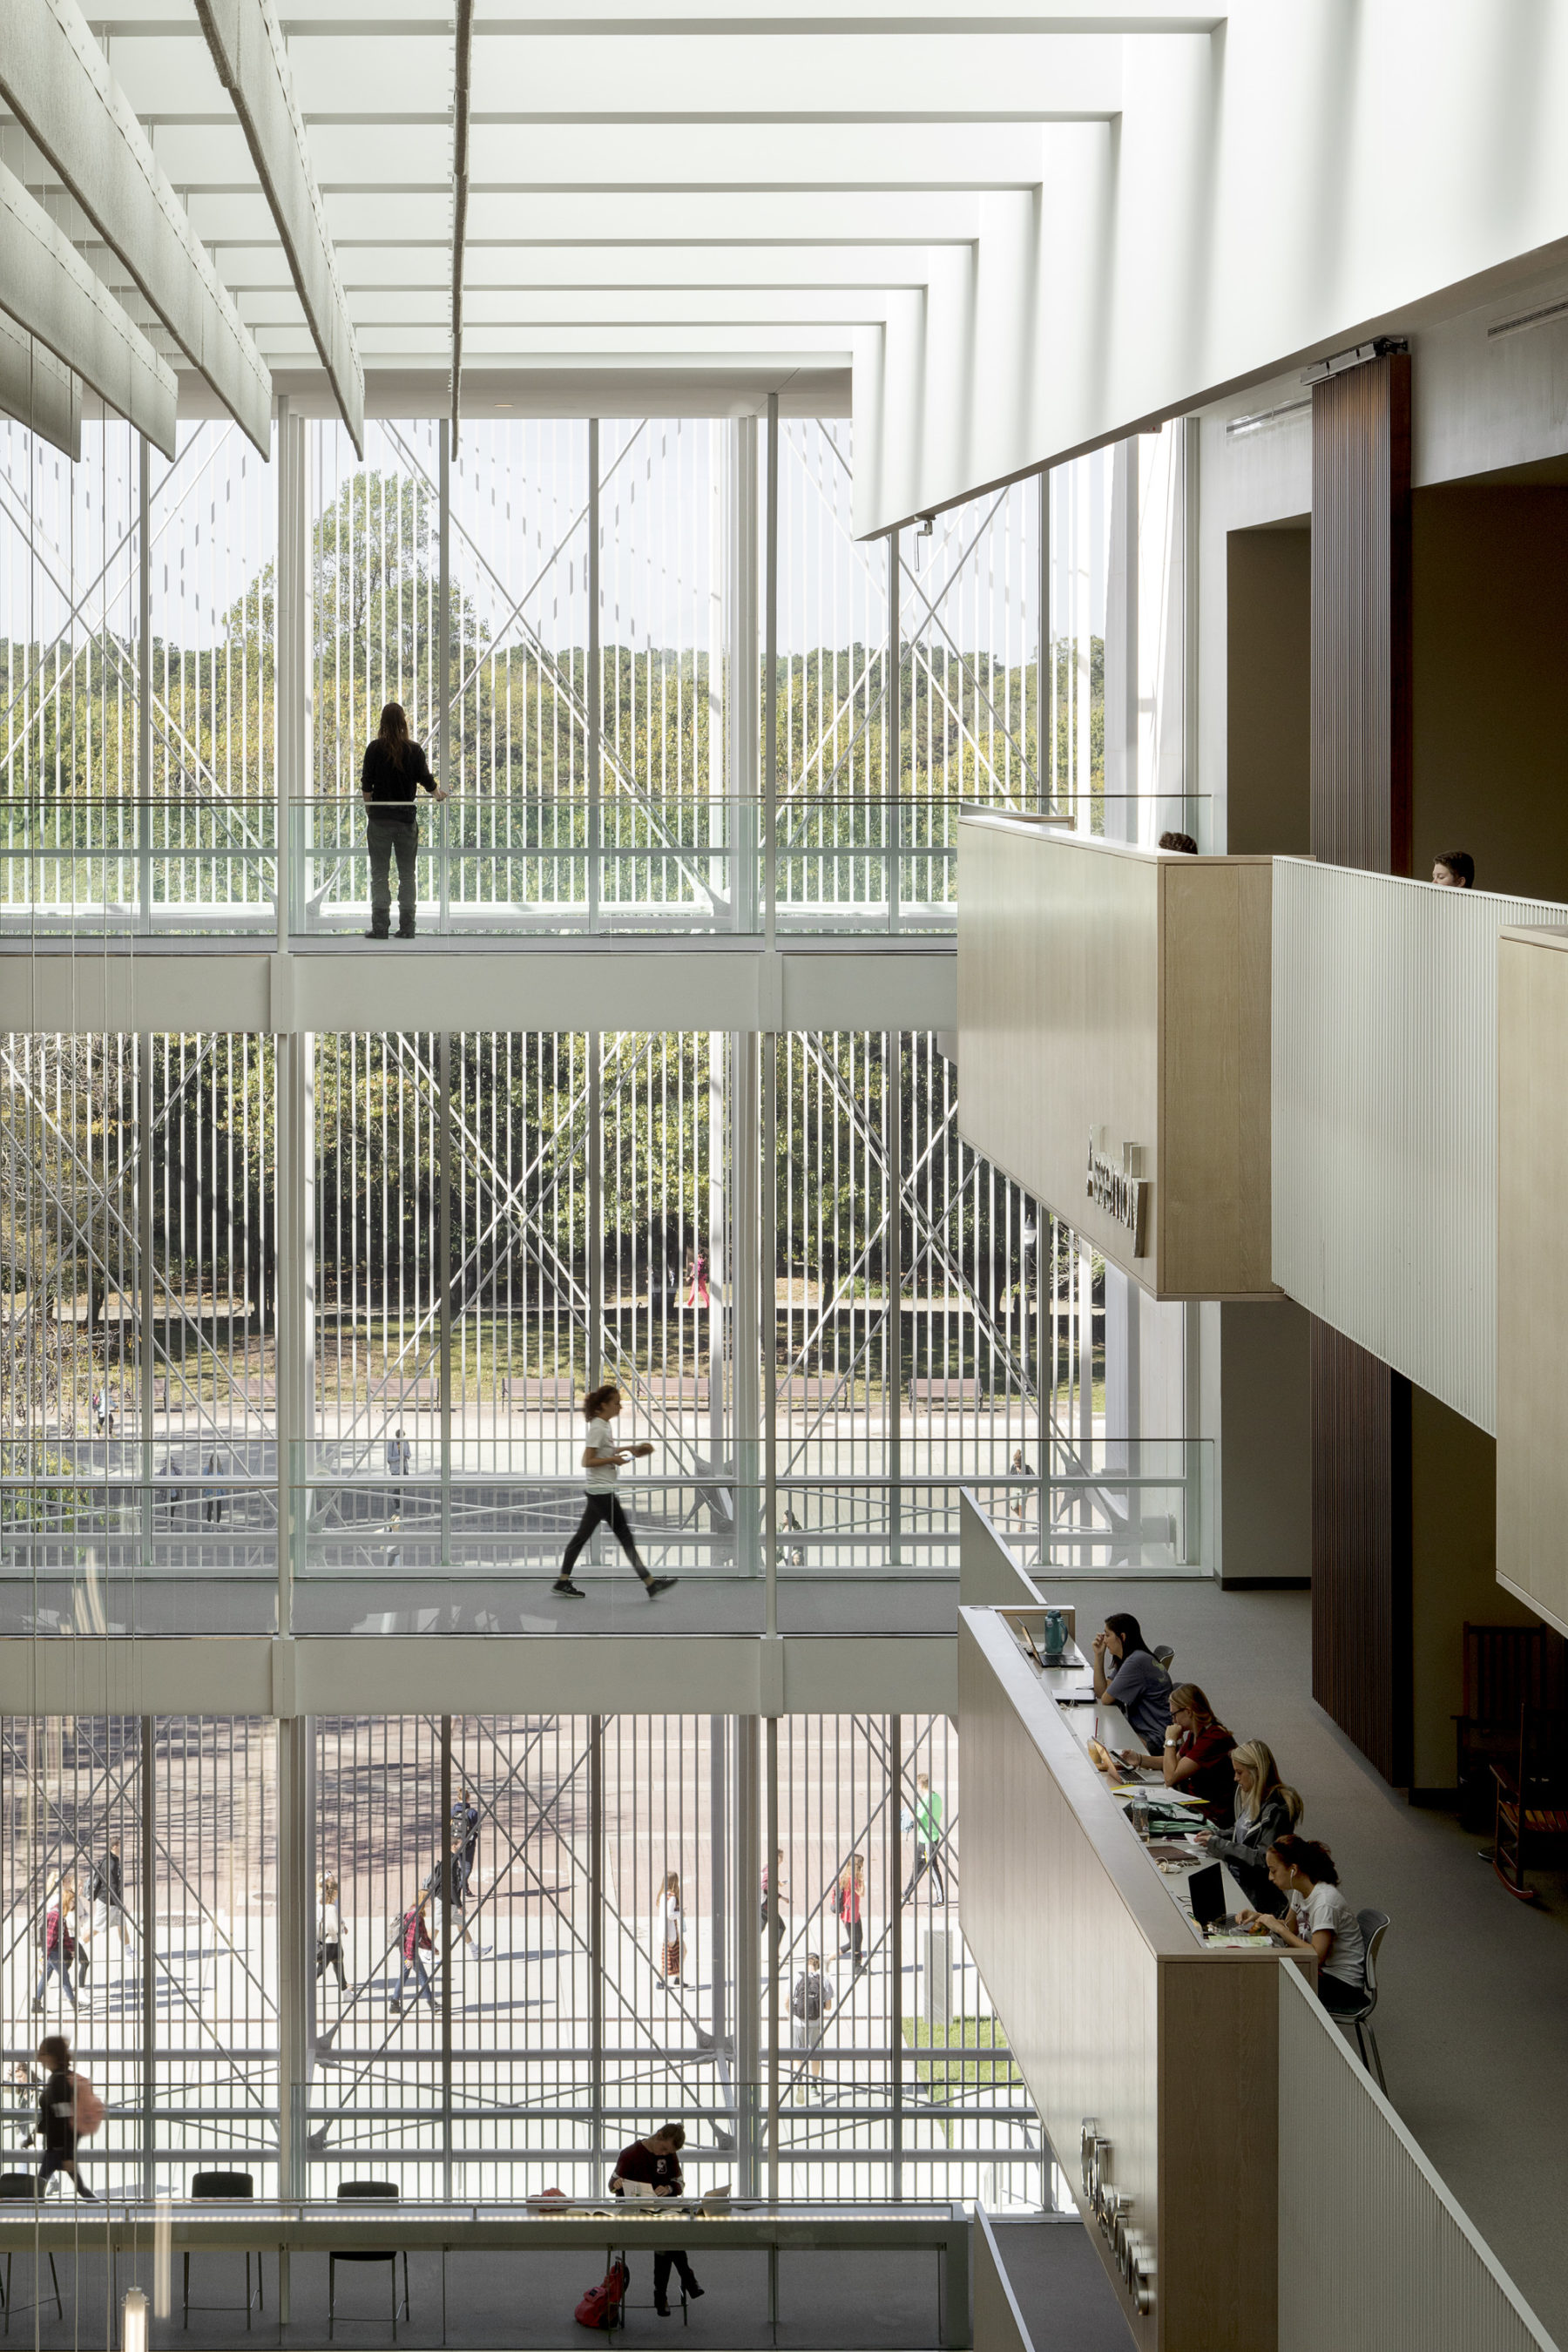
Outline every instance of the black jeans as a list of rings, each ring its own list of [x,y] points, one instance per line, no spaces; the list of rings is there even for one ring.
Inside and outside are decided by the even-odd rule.
[[[672,2268],[678,2272],[684,2286],[689,2287],[695,2283],[686,2252],[679,2250],[659,2250],[654,2253],[654,2288],[656,2302],[667,2301],[669,2278]]]
[[[1343,1980],[1328,1975],[1320,1968],[1317,1987],[1318,1995],[1321,2003],[1331,2013],[1339,2015],[1354,2014],[1365,2006],[1367,1998],[1364,1987],[1353,1987]]]
[[[633,1535],[617,1496],[610,1493],[588,1495],[581,1521],[568,1545],[559,1574],[559,1581],[568,1580],[576,1562],[598,1525],[606,1523],[638,1575],[647,1580],[648,1572],[638,1553]]]
[[[390,866],[395,853],[397,866],[400,930],[409,934],[415,929],[416,910],[416,867],[419,835],[417,819],[381,819],[373,814],[367,817],[373,929],[381,936],[388,934],[390,919]]]

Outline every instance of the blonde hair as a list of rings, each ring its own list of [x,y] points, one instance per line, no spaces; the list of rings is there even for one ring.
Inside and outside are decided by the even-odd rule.
[[[1173,1686],[1169,1695],[1169,1706],[1173,1714],[1179,1710],[1191,1713],[1212,1721],[1218,1720],[1202,1688],[1192,1682]]]
[[[1267,1799],[1277,1795],[1285,1805],[1293,1830],[1304,1814],[1304,1802],[1297,1791],[1281,1781],[1271,1750],[1264,1741],[1255,1739],[1238,1744],[1231,1753],[1231,1762],[1251,1769],[1254,1784],[1251,1792],[1238,1790],[1235,1812],[1238,1819],[1257,1819]]]

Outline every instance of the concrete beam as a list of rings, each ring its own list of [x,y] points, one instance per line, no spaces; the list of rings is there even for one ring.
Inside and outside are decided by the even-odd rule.
[[[357,454],[363,457],[364,399],[363,371],[293,89],[282,32],[269,0],[197,0],[198,12],[218,76],[231,96],[279,233],[294,286]]]
[[[7,168],[0,163],[0,304],[19,326],[52,352],[171,459],[174,456],[177,383],[174,374],[78,254],[62,230]]]
[[[132,278],[152,309],[265,457],[270,454],[271,384],[268,370],[211,263],[74,0],[6,0],[0,19],[0,92]]]
[[[63,367],[47,348],[0,314],[0,412],[16,420],[75,462],[80,456],[80,403],[79,381],[69,369]]]
[[[650,1687],[657,1686],[658,1711],[672,1714],[953,1713],[956,1708],[956,1643],[950,1634],[806,1636],[389,1636],[79,1638],[0,1639],[0,1714],[195,1713],[269,1717],[319,1714],[647,1712]]]
[[[956,954],[951,945],[769,953],[760,949],[642,949],[626,945],[467,952],[449,943],[429,955],[372,950],[344,953],[274,955],[241,948],[161,954],[154,948],[0,956],[0,1029],[43,1034],[223,1031],[275,1034],[437,1028],[572,1031],[624,1026],[628,1003],[636,1003],[639,1025],[658,1031],[885,1029],[923,1031],[956,1026]]]

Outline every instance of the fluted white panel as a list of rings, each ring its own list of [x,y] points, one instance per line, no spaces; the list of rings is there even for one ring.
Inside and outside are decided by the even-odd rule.
[[[1279,1971],[1279,2352],[1554,2352],[1552,2343],[1352,2053],[1352,2048],[1293,1969]]]
[[[1568,908],[1286,858],[1274,865],[1272,1068],[1272,1276],[1295,1300],[1493,1434],[1496,1427],[1497,1049],[1498,936],[1510,925],[1568,926]]]

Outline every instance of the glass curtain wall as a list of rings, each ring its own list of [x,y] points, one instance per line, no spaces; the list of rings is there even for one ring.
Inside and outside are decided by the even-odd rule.
[[[242,2168],[273,2194],[286,2139],[299,2194],[323,2196],[366,2169],[398,2182],[404,2197],[512,2200],[550,2187],[596,2194],[621,2147],[668,2117],[685,2124],[689,2179],[788,2200],[974,2199],[1026,2208],[1048,2200],[1048,2152],[957,1927],[962,1825],[956,1735],[944,1717],[785,1717],[775,1726],[777,1847],[766,1857],[770,1739],[755,1719],[681,1716],[320,1718],[306,1726],[300,1855],[280,1792],[279,1727],[246,1717],[12,1717],[0,1723],[5,2085],[16,2137],[32,2130],[37,2038],[62,2030],[110,2112],[85,2168],[98,2190],[185,2195],[196,2169]],[[307,1888],[302,1981],[290,1994],[279,1905],[286,1883]],[[297,2085],[279,2091],[285,2048],[307,2053]]]

